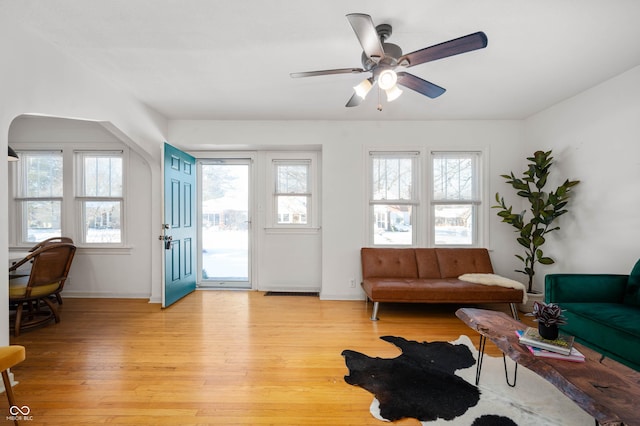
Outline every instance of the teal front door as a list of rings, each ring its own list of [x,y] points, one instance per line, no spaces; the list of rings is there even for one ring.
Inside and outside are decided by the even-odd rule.
[[[197,233],[195,212],[196,208],[196,173],[195,158],[166,143],[165,142],[164,157],[164,208],[163,235],[165,274],[164,285],[162,295],[162,306],[167,307],[196,289],[196,258],[195,254]]]

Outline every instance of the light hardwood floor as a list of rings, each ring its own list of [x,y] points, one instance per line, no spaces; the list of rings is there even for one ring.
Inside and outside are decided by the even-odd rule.
[[[463,334],[468,334],[477,345],[478,336],[455,316],[455,306],[381,304],[380,322],[369,321],[371,305],[361,301],[320,301],[317,297],[266,296],[259,291],[197,291],[166,310],[142,300],[118,299],[65,299],[61,309],[61,322],[21,334],[10,342],[26,346],[27,359],[12,369],[18,382],[14,389],[18,403],[30,407],[32,419],[26,425],[113,424],[142,425],[381,425],[368,412],[373,397],[363,389],[346,384],[343,378],[347,372],[341,352],[350,349],[381,357],[397,357],[399,350],[378,338],[385,335],[394,335],[417,341],[452,340]],[[6,399],[0,399],[0,420],[5,421]],[[407,419],[394,424],[419,425],[416,420]],[[490,346],[488,353],[496,355],[501,352]],[[488,308],[508,311],[497,305]]]

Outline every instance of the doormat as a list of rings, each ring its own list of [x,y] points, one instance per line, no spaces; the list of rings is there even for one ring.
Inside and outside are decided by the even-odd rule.
[[[317,292],[299,292],[279,291],[268,291],[263,295],[268,296],[306,296],[319,297],[319,293]]]

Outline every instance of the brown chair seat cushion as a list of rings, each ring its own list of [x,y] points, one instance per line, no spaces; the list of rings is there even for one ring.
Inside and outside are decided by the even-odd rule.
[[[9,299],[24,297],[29,279],[29,276],[11,279],[9,282]],[[50,294],[56,290],[60,284],[59,282],[55,282],[50,284],[33,287],[31,294],[32,297],[36,297],[45,295]]]

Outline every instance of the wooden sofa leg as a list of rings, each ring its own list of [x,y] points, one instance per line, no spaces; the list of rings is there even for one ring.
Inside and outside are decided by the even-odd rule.
[[[379,306],[379,302],[373,302],[373,308],[371,317],[371,321],[378,321],[378,317],[377,317]]]
[[[511,312],[514,319],[519,320],[519,317],[516,305],[515,303],[511,303],[509,304],[510,306]]]

